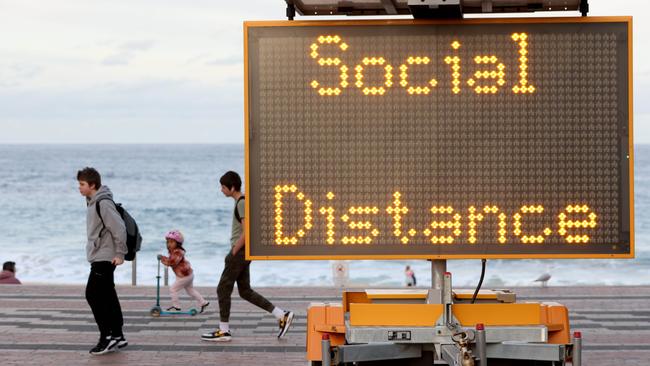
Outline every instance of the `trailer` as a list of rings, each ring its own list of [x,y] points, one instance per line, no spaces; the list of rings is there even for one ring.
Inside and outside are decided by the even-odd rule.
[[[342,303],[314,303],[309,306],[307,320],[307,358],[311,365],[406,365],[410,366],[437,365],[464,366],[476,365],[485,366],[540,366],[581,365],[581,333],[575,332],[571,338],[567,306],[553,302],[516,302],[516,293],[506,290],[480,290],[474,295],[471,291],[453,290],[450,272],[434,272],[445,267],[433,264],[434,276],[443,280],[429,289],[351,289],[342,291]]]
[[[246,151],[246,259],[251,260],[431,260],[433,281],[429,289],[347,289],[338,304],[311,304],[307,314],[307,361],[314,365],[481,365],[581,365],[581,334],[571,334],[567,306],[552,302],[518,302],[515,292],[501,289],[465,291],[453,288],[445,260],[534,259],[634,259],[634,181],[632,17],[587,17],[588,2],[429,0],[332,0],[308,1],[286,0],[288,21],[244,21],[244,91]],[[578,10],[582,17],[517,18],[464,18],[464,14]],[[349,15],[350,19],[293,21],[295,15]],[[390,16],[412,14],[414,19],[358,19],[365,15]]]

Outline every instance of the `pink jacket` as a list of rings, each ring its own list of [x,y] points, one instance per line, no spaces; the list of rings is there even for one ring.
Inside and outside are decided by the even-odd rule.
[[[15,277],[15,273],[7,270],[3,270],[0,274],[0,284],[21,284],[21,282]]]
[[[189,261],[186,260],[184,256],[184,252],[181,248],[177,248],[169,252],[169,257],[162,256],[161,261],[164,265],[170,266],[173,270],[177,277],[185,277],[191,275],[193,272]]]

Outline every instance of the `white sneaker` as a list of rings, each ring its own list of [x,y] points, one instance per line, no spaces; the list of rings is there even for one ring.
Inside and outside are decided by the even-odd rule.
[[[107,338],[100,338],[100,339],[98,343],[94,348],[89,351],[90,354],[95,355],[102,355],[113,351],[116,346],[118,342],[114,339],[110,337],[105,337]]]
[[[278,336],[276,337],[280,338],[284,336],[289,329],[292,323],[294,317],[294,313],[290,311],[286,311],[283,317],[278,321],[279,325],[279,329]]]
[[[128,342],[123,335],[120,337],[112,337],[112,340],[114,340],[118,343],[116,343],[116,347],[119,349],[121,349],[127,346],[128,346]]]
[[[231,341],[232,337],[230,332],[223,332],[220,330],[218,330],[213,332],[207,333],[201,335],[201,339],[205,341],[220,342],[227,342]]]

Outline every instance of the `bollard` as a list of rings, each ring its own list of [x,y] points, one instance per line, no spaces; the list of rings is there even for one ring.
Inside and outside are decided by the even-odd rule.
[[[572,365],[575,366],[581,366],[581,355],[582,343],[581,332],[577,331],[573,333],[573,350]]]
[[[137,266],[136,261],[137,263],[137,258],[134,258],[132,262],[132,269],[131,267],[132,273],[132,286],[136,286],[137,284]]]
[[[322,355],[322,365],[324,366],[328,365],[327,366],[331,365],[330,339],[330,335],[326,333],[322,335],[321,347]]]
[[[478,366],[487,366],[486,343],[486,337],[484,325],[485,324],[479,323],[476,326],[476,352],[479,359]]]

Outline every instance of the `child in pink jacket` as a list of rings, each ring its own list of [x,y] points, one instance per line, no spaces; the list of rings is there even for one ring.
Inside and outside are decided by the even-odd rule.
[[[185,250],[182,245],[185,240],[181,232],[177,230],[172,230],[166,234],[165,238],[169,254],[169,257],[160,255],[159,258],[163,264],[172,268],[176,276],[176,280],[170,288],[170,293],[172,300],[172,306],[166,309],[169,311],[181,311],[179,300],[179,292],[184,288],[188,294],[196,300],[202,314],[209,303],[193,287],[193,283],[194,275],[190,263],[185,257]]]

